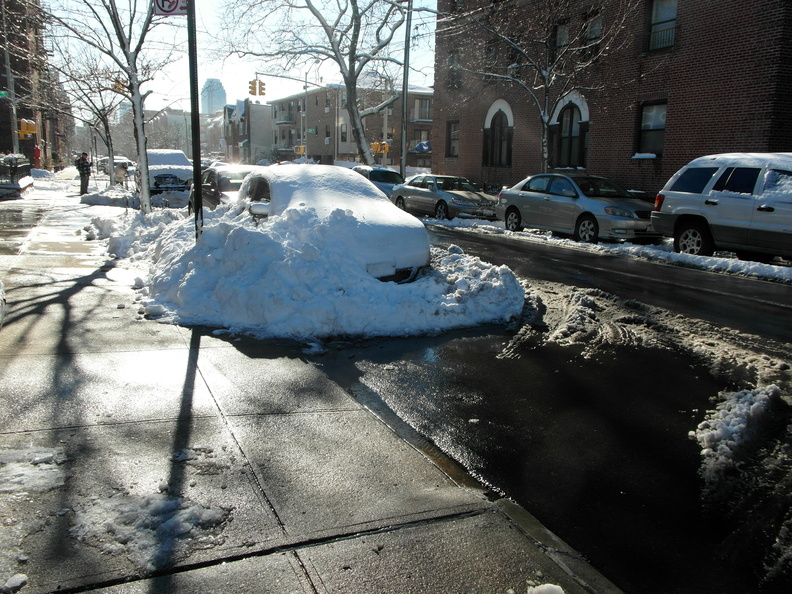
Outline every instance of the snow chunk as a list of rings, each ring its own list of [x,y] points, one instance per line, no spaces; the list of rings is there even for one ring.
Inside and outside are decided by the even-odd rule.
[[[205,548],[223,543],[221,532],[230,515],[230,510],[218,507],[208,508],[184,498],[170,496],[164,492],[143,497],[120,494],[108,498],[93,500],[75,511],[74,523],[70,531],[71,537],[98,548],[104,553],[114,555],[126,555],[140,570],[149,572],[168,565],[188,555],[190,551],[198,547]]]

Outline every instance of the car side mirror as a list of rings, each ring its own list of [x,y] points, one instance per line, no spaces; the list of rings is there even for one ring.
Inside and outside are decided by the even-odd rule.
[[[270,213],[270,203],[266,202],[259,202],[257,201],[250,204],[248,209],[257,226],[260,219],[263,219],[268,217]]]

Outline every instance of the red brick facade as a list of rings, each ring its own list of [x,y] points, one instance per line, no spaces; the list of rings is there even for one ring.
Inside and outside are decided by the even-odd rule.
[[[678,0],[670,30],[671,42],[651,51],[648,46],[655,0],[639,0],[608,54],[600,56],[577,83],[572,103],[579,104],[583,129],[587,129],[585,168],[589,173],[607,176],[651,198],[677,169],[693,158],[710,153],[741,151],[792,152],[792,3],[787,0],[720,0]],[[432,169],[438,173],[457,174],[491,186],[511,186],[527,176],[542,171],[540,110],[514,82],[485,81],[481,74],[449,69],[455,52],[485,55],[489,35],[482,30],[480,37],[447,35],[442,18],[438,24],[436,54]],[[486,166],[484,148],[488,113],[497,101],[510,116],[511,166]],[[459,15],[478,6],[498,7],[513,20],[526,23],[538,10],[548,5],[547,0],[503,0],[495,5],[481,0],[438,0],[439,11]],[[665,110],[665,127],[661,154],[639,152],[642,115],[656,104]],[[569,27],[592,13],[592,2],[567,0]],[[603,28],[618,18],[615,5],[623,5],[625,0],[602,0],[599,5]],[[448,123],[459,121],[458,157],[448,156]],[[548,113],[552,115],[563,98],[550,92]],[[456,89],[450,82],[457,76]]]

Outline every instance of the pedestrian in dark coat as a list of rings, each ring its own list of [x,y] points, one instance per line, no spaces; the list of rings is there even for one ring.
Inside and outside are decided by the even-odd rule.
[[[93,163],[88,161],[88,154],[84,151],[80,158],[75,161],[75,165],[79,173],[81,185],[80,188],[80,195],[85,195],[88,191],[88,183]]]

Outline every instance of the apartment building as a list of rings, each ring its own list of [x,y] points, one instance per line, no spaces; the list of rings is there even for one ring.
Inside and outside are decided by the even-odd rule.
[[[343,85],[325,85],[272,102],[273,135],[272,144],[277,160],[293,160],[304,156],[314,162],[330,164],[340,161],[357,162],[361,160],[353,133],[350,115],[346,108],[346,91]],[[428,169],[431,165],[432,104],[433,91],[426,88],[411,88],[408,94],[408,119],[406,129],[407,169],[422,168]],[[393,104],[377,113],[364,118],[366,137],[370,144],[376,143],[375,158],[378,164],[385,166],[399,166],[401,159],[402,100],[398,98]],[[364,110],[381,104],[387,97],[383,91],[359,88],[359,96]]]
[[[547,170],[577,169],[613,178],[629,189],[642,190],[649,200],[675,171],[696,156],[730,151],[792,151],[792,4],[787,0],[723,0],[716,5],[706,0],[499,0],[438,0],[438,9],[446,16],[438,18],[432,138],[432,169],[438,172],[461,175],[494,188],[512,185],[531,174]],[[560,73],[549,86],[541,79],[566,51],[581,68],[571,77]],[[532,55],[539,62],[540,70],[530,68]]]

